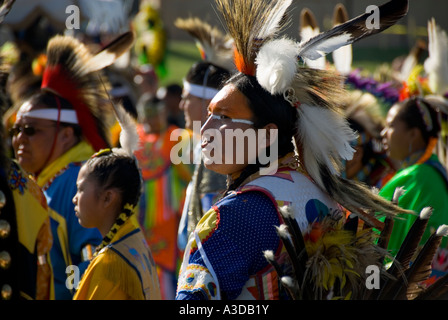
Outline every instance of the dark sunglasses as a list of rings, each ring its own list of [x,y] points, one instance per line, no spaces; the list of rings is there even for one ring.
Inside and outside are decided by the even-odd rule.
[[[26,135],[30,137],[36,134],[37,130],[34,126],[26,125],[22,126],[13,126],[9,131],[10,136],[12,137],[16,136],[21,132]],[[53,126],[45,126],[48,127],[55,127]]]

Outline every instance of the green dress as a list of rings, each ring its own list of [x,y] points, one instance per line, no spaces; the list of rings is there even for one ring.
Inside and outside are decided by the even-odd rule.
[[[446,177],[446,172],[436,155],[433,154],[424,164],[415,164],[398,171],[392,179],[388,183],[384,185],[379,194],[386,199],[391,200],[396,188],[401,187],[406,190],[399,200],[398,205],[403,208],[415,211],[418,215],[424,207],[429,206],[433,208],[433,212],[429,220],[428,225],[420,244],[424,244],[429,237],[431,233],[435,232],[440,225],[444,224],[448,224],[448,183]],[[400,215],[402,219],[396,219],[394,225],[388,248],[393,255],[395,255],[417,216],[409,215]],[[445,238],[440,245],[445,248],[447,241]]]

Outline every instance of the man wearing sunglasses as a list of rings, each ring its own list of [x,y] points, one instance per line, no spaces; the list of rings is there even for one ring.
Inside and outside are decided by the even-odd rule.
[[[50,208],[51,229],[53,237],[53,244],[50,254],[54,277],[55,300],[71,300],[76,286],[88,265],[96,246],[101,243],[102,236],[96,228],[88,229],[81,226],[76,216],[72,199],[77,190],[76,183],[81,164],[99,150],[110,147],[109,137],[112,121],[108,121],[106,117],[112,117],[111,106],[107,90],[108,84],[106,79],[102,79],[96,71],[80,74],[70,62],[76,61],[75,65],[85,65],[87,60],[92,59],[86,47],[74,38],[66,37],[56,37],[49,41],[47,49],[48,61],[43,74],[41,89],[23,103],[18,110],[16,120],[10,132],[15,156],[22,168],[34,176],[37,183],[44,193]],[[78,269],[78,279],[74,279],[70,271]]]
[[[40,173],[44,168],[77,143],[79,139],[75,136],[73,128],[62,124],[58,130],[56,121],[40,118],[34,118],[32,113],[18,113],[17,121],[10,130],[10,134],[17,159],[25,170],[34,174]]]

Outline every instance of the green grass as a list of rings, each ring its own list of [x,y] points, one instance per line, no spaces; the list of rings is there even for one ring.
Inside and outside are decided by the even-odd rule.
[[[193,64],[201,59],[200,54],[195,44],[191,42],[172,41],[168,44],[166,62],[167,74],[164,78],[160,80],[162,86],[171,83],[175,83],[182,84],[182,80],[186,75],[188,71]]]
[[[406,48],[381,49],[377,48],[357,48],[353,50],[353,68],[361,68],[372,72],[375,68],[384,63],[390,63],[396,58],[403,55],[407,55],[410,51]]]
[[[181,84],[190,67],[196,62],[200,60],[200,55],[198,50],[194,43],[189,41],[171,41],[168,45],[167,52],[166,65],[168,72],[165,78],[160,80],[162,86],[173,82]],[[371,48],[354,48],[353,53],[353,68],[361,68],[371,72],[378,66],[383,63],[391,63],[396,57],[407,54],[409,52],[407,48],[395,48],[391,49]],[[326,57],[331,61],[331,54]]]

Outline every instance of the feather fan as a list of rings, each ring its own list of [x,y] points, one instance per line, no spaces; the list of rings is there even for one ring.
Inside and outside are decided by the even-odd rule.
[[[379,299],[383,299],[389,297],[391,292],[395,292],[397,288],[403,285],[402,278],[404,277],[404,273],[409,269],[412,257],[413,259],[417,250],[417,249],[428,223],[428,221],[432,213],[432,208],[426,207],[421,210],[420,214],[411,227],[402,243],[398,252],[395,257],[391,266],[386,272],[394,278],[387,278],[381,285],[380,290],[372,295]]]
[[[427,280],[431,272],[431,267],[434,256],[442,240],[442,238],[448,235],[448,225],[443,225],[438,228],[436,232],[432,234],[423,247],[406,273],[406,277],[409,284],[407,287],[404,286],[396,293],[395,298],[402,299],[414,299],[417,295],[421,293],[423,288],[420,286],[420,282]]]
[[[294,278],[296,282],[298,287],[295,293],[302,299],[309,299],[311,296],[311,292],[309,286],[309,282],[306,278],[306,264],[308,260],[308,256],[303,236],[299,226],[292,210],[290,206],[284,206],[279,208],[285,223],[286,229],[288,233],[288,239],[291,239],[292,245],[292,250],[288,251],[291,261],[294,260],[295,272]]]
[[[394,260],[394,262],[388,271],[388,272],[394,276],[398,276],[398,265],[400,266],[402,271],[406,271],[409,267],[412,258],[419,244],[427,225],[433,210],[431,207],[424,207],[419,216],[413,224],[411,228],[407,234]]]

